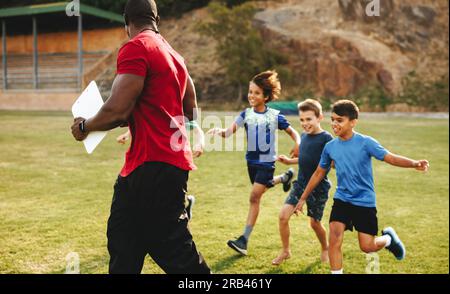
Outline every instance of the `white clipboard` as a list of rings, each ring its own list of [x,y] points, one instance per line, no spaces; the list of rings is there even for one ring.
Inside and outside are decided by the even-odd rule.
[[[103,102],[100,92],[97,86],[95,81],[91,81],[90,83],[75,102],[72,107],[72,113],[75,119],[77,117],[82,117],[88,119],[96,115],[102,106]],[[98,145],[103,139],[107,133],[106,131],[100,131],[96,132],[90,132],[83,142],[85,147],[88,154],[91,154]]]

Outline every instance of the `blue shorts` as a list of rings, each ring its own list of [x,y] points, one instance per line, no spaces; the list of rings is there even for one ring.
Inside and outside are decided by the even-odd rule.
[[[275,169],[276,168],[265,167],[252,165],[248,165],[248,172],[251,183],[254,184],[255,182],[263,185],[269,188],[273,187],[273,177]]]
[[[329,188],[327,189],[319,186],[315,189],[307,199],[306,203],[307,205],[307,215],[312,218],[318,221],[321,221],[326,203],[328,199],[328,194]],[[300,198],[304,191],[304,187],[300,185],[297,181],[293,181],[292,186],[290,193],[286,199],[284,203],[289,205],[296,206]]]

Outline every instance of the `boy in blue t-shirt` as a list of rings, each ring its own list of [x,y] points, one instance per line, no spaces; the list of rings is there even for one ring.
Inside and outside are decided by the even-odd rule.
[[[207,134],[216,134],[223,137],[228,137],[235,133],[239,127],[244,126],[247,134],[247,150],[246,157],[249,177],[252,185],[252,190],[250,196],[250,206],[243,234],[235,240],[229,240],[227,245],[234,250],[243,255],[247,255],[247,246],[249,238],[257,219],[259,213],[260,201],[263,195],[267,190],[275,185],[282,183],[284,192],[287,192],[290,188],[290,182],[294,174],[292,169],[281,175],[274,177],[276,154],[276,133],[277,129],[285,131],[292,139],[295,143],[294,147],[291,152],[291,155],[298,156],[298,145],[300,141],[299,135],[290,125],[284,116],[280,114],[278,110],[272,109],[266,106],[266,103],[278,98],[281,90],[281,86],[275,71],[266,71],[255,76],[251,81],[249,86],[248,99],[251,107],[242,112],[228,129],[223,129],[217,128],[209,130]]]
[[[427,160],[414,160],[391,153],[381,146],[375,139],[358,133],[353,130],[357,123],[359,110],[354,102],[347,100],[341,100],[332,105],[331,123],[333,131],[337,137],[325,145],[321,158],[320,163],[310,180],[296,207],[296,211],[302,211],[303,206],[312,190],[317,186],[326,174],[332,162],[334,162],[337,178],[337,188],[330,217],[329,250],[330,267],[333,274],[339,274],[343,273],[342,253],[341,248],[343,241],[344,231],[356,229],[358,233],[359,244],[362,251],[366,253],[375,252],[385,248],[392,252],[398,260],[404,259],[406,253],[406,249],[393,228],[389,227],[382,230],[382,236],[378,237],[378,226],[371,158],[374,157],[395,166],[407,168],[414,168],[420,171],[428,171],[429,164]]]
[[[303,131],[299,148],[299,158],[288,158],[281,154],[277,160],[285,164],[298,164],[298,174],[297,181],[293,181],[293,187],[282,208],[279,215],[279,228],[282,245],[282,250],[278,256],[272,262],[273,265],[279,265],[291,256],[289,241],[290,232],[289,221],[302,194],[312,174],[313,174],[319,163],[322,151],[326,143],[333,139],[330,133],[322,129],[320,124],[323,118],[321,103],[312,99],[308,99],[298,105],[299,115],[300,121]],[[310,224],[316,235],[321,245],[321,262],[328,262],[328,246],[326,230],[321,221],[326,202],[328,199],[328,192],[331,186],[326,175],[324,178],[312,192],[307,201],[307,213],[310,218]]]

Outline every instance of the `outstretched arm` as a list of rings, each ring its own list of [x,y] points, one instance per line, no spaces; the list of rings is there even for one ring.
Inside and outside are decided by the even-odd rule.
[[[277,161],[278,161],[286,165],[290,165],[297,164],[298,162],[298,157],[292,158],[290,158],[284,155],[280,155],[279,157],[278,155]]]
[[[297,215],[298,211],[303,212],[303,208],[304,204],[311,193],[317,186],[322,180],[325,176],[327,172],[327,170],[323,168],[319,165],[314,173],[311,177],[302,195],[301,196],[299,201],[294,211]]]
[[[239,127],[236,122],[233,122],[233,123],[230,127],[226,129],[218,128],[214,128],[207,131],[207,134],[212,135],[216,135],[226,138],[230,136],[236,132]]]
[[[426,160],[415,160],[402,156],[391,153],[387,153],[384,158],[384,161],[394,166],[406,168],[415,168],[416,170],[423,171],[427,171],[429,167],[429,162]]]
[[[285,131],[292,139],[295,143],[295,144],[291,151],[290,152],[290,156],[293,157],[298,157],[299,153],[300,136],[297,131],[290,126],[289,127],[285,129]]]

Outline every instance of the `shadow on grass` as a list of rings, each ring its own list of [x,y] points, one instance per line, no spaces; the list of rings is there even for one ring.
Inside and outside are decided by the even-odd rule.
[[[305,268],[297,272],[294,273],[297,274],[310,274],[317,273],[317,271],[316,270],[321,267],[321,263],[322,264],[320,260],[317,261],[310,264]],[[265,272],[265,274],[285,274],[287,273],[283,270],[283,266],[281,265],[279,266],[275,266],[270,270]]]
[[[284,274],[286,273],[283,269],[282,265],[278,265],[280,266],[273,266],[271,270],[265,272],[265,274]]]
[[[317,272],[315,270],[321,267],[322,263],[320,260],[317,261],[310,264],[305,268],[302,270],[298,272],[295,273],[297,274],[312,274]]]
[[[108,268],[109,258],[108,254],[104,256],[97,256],[90,259],[81,261],[80,264],[80,273],[91,273],[95,272],[100,268],[106,268],[106,272],[103,273],[107,275]],[[224,270],[234,265],[234,263],[242,258],[245,258],[245,256],[237,255],[237,254],[225,258],[221,260],[210,266],[213,273],[219,273]],[[52,274],[64,274],[66,270],[65,266],[64,268],[56,269],[48,273]]]
[[[214,273],[218,273],[228,268],[233,265],[236,261],[242,258],[244,258],[244,256],[239,255],[235,254],[235,255],[230,256],[220,260],[211,266],[211,268]]]
[[[81,274],[90,274],[94,273],[99,274],[108,274],[109,255],[104,255],[100,256],[95,256],[88,259],[84,259],[80,260],[79,269]],[[66,272],[66,267],[58,269],[49,272],[49,274],[65,274]],[[105,271],[103,272],[98,272],[97,273],[98,269],[105,269]]]

